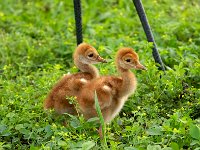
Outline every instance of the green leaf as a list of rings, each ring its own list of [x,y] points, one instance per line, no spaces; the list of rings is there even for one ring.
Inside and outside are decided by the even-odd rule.
[[[170,147],[166,147],[161,150],[174,150]]]
[[[31,133],[30,131],[24,128],[22,129],[20,129],[19,132],[23,134],[27,135]]]
[[[162,135],[161,128],[162,127],[156,126],[153,127],[147,130],[147,134],[152,135]]]
[[[23,129],[24,128],[23,124],[19,124],[17,125],[16,125],[15,129],[18,130]]]
[[[65,141],[61,140],[58,140],[58,145],[61,146],[66,147],[68,145]]]
[[[39,150],[40,148],[39,147],[35,147],[32,143],[29,150]]]
[[[46,131],[45,138],[47,138],[51,136],[52,136],[53,132],[52,134],[51,126],[49,125],[48,124],[45,128],[45,133]]]
[[[170,147],[174,150],[179,150],[179,145],[177,143],[173,142],[170,144]]]
[[[125,147],[124,150],[139,150],[137,148],[131,147]]]
[[[195,139],[198,140],[200,140],[200,129],[195,125],[191,125],[189,131],[190,136]]]
[[[8,128],[7,127],[6,125],[0,125],[0,133],[4,133],[2,132],[4,131]]]
[[[8,130],[6,125],[2,124],[4,125],[0,125],[0,135],[3,136],[9,136],[11,134],[9,130]]]
[[[89,150],[95,146],[95,142],[93,141],[86,141],[88,142],[84,142],[82,145],[82,150]]]
[[[77,129],[76,128],[80,127],[80,122],[77,120],[72,120],[71,122],[70,120],[70,124],[73,128]]]
[[[6,117],[13,118],[15,115],[15,113],[11,112],[12,113],[8,113],[6,116]]]
[[[194,140],[189,144],[192,146],[197,145],[195,144],[199,144],[200,146],[200,141]]]
[[[161,150],[161,146],[159,145],[148,145],[147,148],[147,150]]]
[[[98,117],[94,117],[89,119],[88,118],[87,122],[94,122],[99,120],[99,118]]]

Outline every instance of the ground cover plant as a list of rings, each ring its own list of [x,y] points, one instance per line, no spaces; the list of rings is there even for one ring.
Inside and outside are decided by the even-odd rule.
[[[83,11],[83,29],[84,41],[96,47],[100,54],[108,60],[108,64],[99,64],[98,67],[102,75],[114,74],[117,75],[113,59],[118,48],[125,46],[134,48],[139,55],[142,62],[148,69],[148,71],[134,71],[138,79],[138,87],[136,92],[125,105],[119,116],[114,119],[110,124],[106,126],[106,144],[101,141],[96,131],[95,118],[86,121],[81,115],[78,117],[66,115],[58,116],[53,111],[48,113],[43,111],[42,105],[45,98],[54,83],[64,74],[69,72],[72,73],[79,71],[74,67],[72,60],[72,53],[76,46],[73,5],[73,1],[55,0],[36,0],[32,1],[24,0],[0,0],[0,149],[29,149],[33,150],[42,149],[101,149],[150,150],[159,150],[200,149],[200,76],[200,52],[199,48],[200,42],[200,0],[163,0],[143,1],[150,24],[153,30],[158,47],[164,63],[167,67],[166,74],[158,70],[152,57],[152,43],[148,43],[133,5],[132,1],[114,0],[92,0],[82,1]],[[65,127],[62,121],[67,121]]]

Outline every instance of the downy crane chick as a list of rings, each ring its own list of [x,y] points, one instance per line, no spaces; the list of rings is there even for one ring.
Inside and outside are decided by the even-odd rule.
[[[87,83],[96,78],[99,77],[99,72],[97,68],[90,64],[95,64],[101,62],[106,62],[106,60],[100,57],[98,53],[95,48],[88,44],[84,43],[83,43],[79,45],[78,46],[73,55],[74,62],[77,67],[78,68],[79,68],[81,72],[73,74],[65,75],[55,84],[50,92],[44,102],[44,109],[52,109],[54,108],[57,113],[62,114],[64,113],[75,114],[77,113],[75,108],[73,104],[70,104],[68,99],[66,98],[69,97],[76,96],[79,92],[82,87]]]
[[[139,62],[139,58],[136,52],[134,52],[132,48],[122,48],[117,52],[116,57],[116,63],[117,69],[121,76],[120,77],[110,76],[103,76],[96,79],[85,85],[78,96],[77,95],[78,104],[79,102],[80,111],[84,116],[87,119],[94,117],[98,116],[97,115],[95,108],[95,103],[94,96],[95,91],[96,91],[98,99],[102,114],[106,123],[111,121],[120,111],[130,95],[132,95],[136,89],[137,83],[137,81],[135,75],[129,70],[132,69],[140,69],[145,70],[146,68]]]

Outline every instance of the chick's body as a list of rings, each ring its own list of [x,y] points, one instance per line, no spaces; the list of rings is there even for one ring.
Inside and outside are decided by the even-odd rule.
[[[75,104],[70,104],[70,102],[69,98],[74,96],[78,95],[78,94],[80,90],[83,86],[85,84],[89,81],[92,80],[92,75],[88,73],[75,73],[77,74],[69,75],[65,75],[61,78],[59,82],[55,84],[51,91],[46,99],[45,104],[45,108],[51,109],[54,108],[57,112],[61,114],[63,113],[67,113],[75,115],[77,113],[75,108],[74,105]]]
[[[122,93],[121,94],[122,86],[123,82],[121,78],[110,76],[105,76],[107,77],[102,77],[89,83],[85,85],[83,90],[81,92],[78,97],[78,101],[82,112],[86,118],[91,118],[97,116],[94,103],[94,92],[96,91],[99,103],[105,122],[109,122],[111,120],[119,113],[123,106],[129,94],[133,93],[136,87],[136,81],[132,81],[135,83],[131,83],[132,85],[132,92],[130,92],[127,96],[126,92]]]

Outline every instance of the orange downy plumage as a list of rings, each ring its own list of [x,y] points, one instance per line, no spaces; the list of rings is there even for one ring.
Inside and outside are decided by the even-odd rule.
[[[52,88],[44,102],[44,109],[52,109],[54,108],[56,112],[60,114],[64,113],[75,114],[77,113],[75,108],[73,104],[70,104],[67,98],[73,96],[77,96],[80,90],[85,84],[98,77],[99,77],[99,72],[97,68],[92,65],[101,62],[107,62],[102,58],[101,58],[95,48],[88,44],[84,43],[81,43],[76,49],[73,56],[75,65],[79,68],[81,72],[74,74],[64,75]]]
[[[117,69],[121,76],[120,77],[110,76],[103,76],[95,79],[88,83],[82,88],[80,93],[77,97],[77,99],[80,109],[80,111],[84,116],[87,119],[98,116],[97,115],[95,108],[94,95],[95,90],[96,91],[99,103],[102,113],[103,116],[106,123],[111,121],[120,111],[130,95],[134,93],[135,90],[137,85],[137,81],[135,75],[129,70],[133,68],[145,70],[146,68],[142,65],[140,64],[138,54],[131,49],[132,48],[122,48],[117,52],[116,57],[116,63]]]

